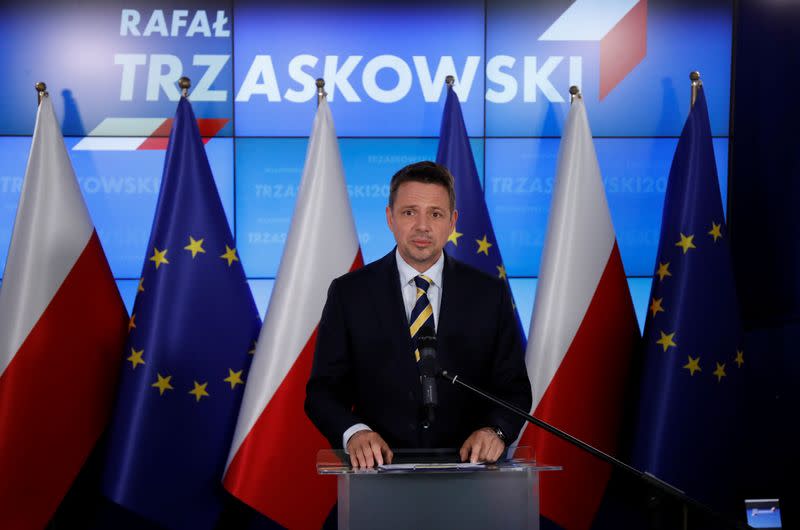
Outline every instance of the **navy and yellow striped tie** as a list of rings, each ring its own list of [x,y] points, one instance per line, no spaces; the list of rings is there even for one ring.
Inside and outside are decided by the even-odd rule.
[[[427,295],[427,291],[433,281],[425,275],[417,275],[414,279],[417,289],[416,301],[409,320],[410,324],[410,334],[415,343],[418,335],[421,329],[426,328],[434,329],[434,324],[433,309]],[[415,357],[418,362],[420,359],[420,353],[418,349],[415,349]]]

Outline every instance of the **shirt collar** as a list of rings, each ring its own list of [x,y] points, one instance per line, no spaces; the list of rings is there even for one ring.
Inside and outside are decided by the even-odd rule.
[[[421,273],[406,262],[402,257],[397,249],[395,252],[397,266],[401,282],[404,285],[409,283],[418,275],[423,274],[432,280],[433,284],[442,287],[442,277],[444,262],[444,254],[443,250],[438,260],[428,269]]]

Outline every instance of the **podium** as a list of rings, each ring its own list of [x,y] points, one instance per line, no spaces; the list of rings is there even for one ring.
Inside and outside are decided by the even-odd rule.
[[[560,470],[557,466],[538,464],[533,457],[533,451],[527,447],[518,447],[514,452],[513,458],[503,458],[495,464],[463,464],[458,461],[458,449],[395,450],[393,464],[374,469],[354,470],[350,465],[349,456],[342,451],[326,450],[318,452],[317,470],[320,475],[337,475],[338,499],[338,526],[340,530],[391,529],[427,529],[458,528],[462,530],[494,528],[508,528],[536,530],[539,526],[538,472]]]

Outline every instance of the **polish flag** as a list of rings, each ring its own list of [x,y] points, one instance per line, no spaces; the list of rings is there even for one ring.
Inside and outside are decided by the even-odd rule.
[[[638,327],[608,207],[583,100],[576,95],[565,125],[559,152],[556,180],[526,354],[526,362],[533,391],[533,415],[606,452],[615,453],[624,404],[623,400],[631,356],[639,338]],[[585,529],[590,527],[600,503],[611,472],[610,466],[544,431],[527,425],[518,444],[533,447],[537,460],[543,463],[563,466],[563,471],[541,474],[540,499],[542,515],[566,529]]]
[[[275,284],[250,371],[224,478],[224,485],[234,496],[285,527],[295,529],[319,529],[336,501],[335,480],[317,475],[315,465],[317,451],[331,446],[306,416],[304,410],[305,386],[310,375],[318,325],[330,283],[336,277],[361,267],[363,263],[351,210],[333,121],[327,101],[323,98],[318,108],[311,135],[298,199]]]
[[[40,105],[0,293],[0,478],[0,528],[20,530],[43,528],[56,510],[108,422],[129,319],[77,183],[49,97],[43,97]]]

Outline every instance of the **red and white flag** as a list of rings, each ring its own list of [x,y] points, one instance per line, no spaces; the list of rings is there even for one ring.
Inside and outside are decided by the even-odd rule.
[[[638,327],[608,207],[583,101],[578,95],[573,102],[565,125],[559,152],[555,190],[552,201],[526,355],[526,361],[533,392],[533,415],[607,452],[614,453],[624,405],[623,400],[631,356],[639,337]],[[611,472],[610,466],[543,431],[528,425],[522,433],[519,445],[533,446],[538,462],[563,466],[563,471],[541,474],[540,503],[542,514],[566,529],[589,529],[598,508]]]
[[[49,97],[45,95],[40,105],[0,293],[0,479],[0,529],[43,529],[65,495],[107,424],[129,319],[77,183]]]
[[[333,121],[327,101],[323,98],[319,105],[310,138],[300,191],[275,284],[250,371],[224,478],[224,486],[236,497],[283,526],[294,529],[319,529],[336,501],[335,480],[317,475],[315,465],[316,451],[331,446],[306,416],[304,410],[305,386],[310,375],[318,325],[330,283],[336,277],[361,267],[363,263],[351,210]]]

